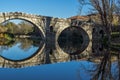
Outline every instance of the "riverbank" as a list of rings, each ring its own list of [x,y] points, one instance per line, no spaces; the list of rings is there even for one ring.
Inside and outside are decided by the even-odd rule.
[[[0,33],[0,41],[11,40],[13,40],[14,36],[13,34],[9,33]]]

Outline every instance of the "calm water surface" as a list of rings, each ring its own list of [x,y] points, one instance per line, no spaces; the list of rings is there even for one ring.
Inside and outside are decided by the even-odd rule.
[[[7,59],[14,60],[22,60],[30,57],[35,54],[35,53],[39,48],[42,44],[40,45],[41,42],[40,41],[36,43],[34,43],[36,42],[29,39],[16,39],[15,41],[10,43],[10,44],[5,45],[1,45],[0,48],[1,52],[0,53],[1,56]]]
[[[95,74],[97,72],[94,72],[98,64],[96,63],[91,62],[87,61],[72,61],[70,62],[62,63],[52,64],[37,66],[24,68],[18,69],[2,68],[0,68],[0,79],[3,80],[91,80],[91,79]],[[112,70],[111,70],[114,80],[119,80],[118,77],[120,76],[116,75],[117,73],[117,65],[115,61],[112,65]],[[108,80],[110,79],[105,79]]]
[[[0,65],[1,66],[0,71],[0,80],[112,80],[120,80],[120,57],[119,53],[117,56],[110,56],[113,58],[111,58],[104,56],[99,57],[97,56],[92,57],[88,58],[79,58],[79,55],[71,55],[73,53],[70,53],[70,56],[71,56],[75,59],[67,58],[69,59],[65,58],[64,59],[60,58],[59,60],[57,59],[55,54],[59,54],[55,51],[57,50],[52,50],[51,47],[47,47],[51,49],[49,50],[47,49],[45,52],[41,53],[38,57],[42,60],[36,60],[37,62],[35,63],[36,65],[27,66],[29,64],[31,63],[32,65],[32,61],[29,63],[25,64],[26,66],[20,67],[13,66],[8,67],[4,65],[8,65],[11,63],[4,60],[2,64],[2,61],[0,61]],[[41,49],[44,43],[40,40],[21,39],[17,39],[13,42],[8,43],[10,44],[6,44],[2,43],[0,47],[0,56],[7,60],[14,61],[14,65],[19,64],[15,61],[22,61],[27,60],[27,59],[35,54],[37,54],[36,52]],[[81,47],[81,44],[75,45],[74,42],[70,43],[69,42],[67,46],[67,42],[64,47],[64,44],[59,45],[61,46],[64,51],[68,52],[72,51],[73,52],[80,49],[78,48]],[[74,46],[74,48],[70,47],[73,46]],[[53,59],[54,57],[55,59],[55,60]],[[48,55],[46,54],[49,53]],[[64,40],[65,42],[65,39]],[[76,41],[75,42],[76,44]],[[81,42],[82,44],[82,41]]]

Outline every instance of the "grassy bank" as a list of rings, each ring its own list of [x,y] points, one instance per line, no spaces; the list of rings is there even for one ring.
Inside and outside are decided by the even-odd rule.
[[[0,33],[0,40],[3,41],[9,40],[10,41],[14,39],[14,35],[9,33]]]

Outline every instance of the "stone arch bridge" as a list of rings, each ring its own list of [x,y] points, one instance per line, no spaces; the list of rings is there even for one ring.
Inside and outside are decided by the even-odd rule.
[[[83,41],[83,45],[87,46],[85,47],[86,48],[82,50],[81,54],[88,55],[91,53],[92,53],[92,31],[93,29],[92,24],[86,21],[76,20],[67,19],[50,17],[46,16],[37,15],[29,14],[21,12],[8,12],[10,13],[3,12],[5,13],[0,13],[0,23],[2,23],[9,20],[16,19],[20,19],[25,20],[33,24],[37,27],[38,27],[41,32],[42,36],[43,40],[44,38],[45,43],[45,45],[44,43],[42,50],[44,50],[43,48],[47,48],[46,49],[50,47],[51,45],[52,47],[52,48],[56,49],[57,54],[58,52],[57,58],[68,57],[69,55],[61,49],[58,43],[58,41],[57,41],[59,36],[63,30],[72,26],[78,27],[81,28],[82,33],[84,42]],[[15,62],[17,64],[23,64],[27,63],[25,64],[32,62],[30,61],[35,62],[33,61],[38,60],[38,56],[44,51],[39,50],[41,51],[33,57],[29,59],[23,61]],[[14,64],[14,61],[5,60],[7,61],[5,62],[8,62],[12,64]],[[54,32],[55,36],[54,34],[51,38],[50,36],[52,35],[51,30],[52,28],[52,32]],[[0,57],[0,61],[4,61],[4,59]],[[84,48],[84,46],[82,47]],[[39,64],[38,62],[37,64]],[[33,63],[32,65],[34,65]]]

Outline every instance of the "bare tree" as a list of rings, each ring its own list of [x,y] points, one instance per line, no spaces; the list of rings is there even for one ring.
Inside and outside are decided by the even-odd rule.
[[[111,29],[113,18],[113,13],[115,12],[115,8],[116,2],[118,0],[79,0],[80,6],[80,7],[86,5],[88,5],[92,6],[93,9],[91,9],[91,12],[96,12],[100,15],[100,19],[102,24],[105,28],[105,31],[108,38],[108,42],[110,43],[110,37],[111,39],[110,35]]]
[[[120,5],[120,0],[79,0],[80,5],[81,5],[80,7],[85,5],[89,5],[92,6],[91,12],[96,12],[98,13],[100,17],[100,21],[102,25],[105,30],[106,38],[108,39],[107,48],[105,52],[104,58],[102,60],[96,73],[94,77],[93,76],[93,80],[95,80],[99,79],[99,78],[101,74],[101,79],[104,80],[105,80],[104,78],[106,75],[105,71],[106,72],[108,71],[110,74],[109,73],[109,77],[111,80],[113,79],[110,72],[111,64],[111,60],[109,59],[111,59],[111,55],[110,51],[111,43],[110,45],[111,41],[111,31],[112,23],[114,18],[114,14],[117,7],[118,7],[118,8],[120,11],[119,7],[120,8],[118,4],[118,1]]]
[[[107,55],[108,56],[110,52],[110,48],[111,44],[110,45],[111,41],[111,29],[114,15],[116,8],[118,5],[117,4],[119,3],[116,3],[120,0],[79,0],[79,2],[81,6],[80,7],[85,5],[89,5],[92,6],[91,12],[97,12],[100,17],[97,17],[101,19],[99,19],[101,23],[101,24],[103,27],[106,35],[107,41],[107,52],[108,50]]]

